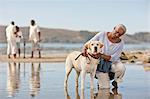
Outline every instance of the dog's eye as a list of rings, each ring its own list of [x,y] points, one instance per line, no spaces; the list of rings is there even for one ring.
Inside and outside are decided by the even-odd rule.
[[[97,46],[99,45],[98,43]]]
[[[93,46],[95,44],[90,44]]]

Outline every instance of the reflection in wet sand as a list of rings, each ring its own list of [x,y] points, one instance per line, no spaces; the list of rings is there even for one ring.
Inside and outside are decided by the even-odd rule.
[[[20,63],[10,62],[12,63],[8,63],[7,74],[7,87],[8,97],[14,97],[17,92],[19,92],[20,82]],[[40,63],[31,63],[31,75],[29,83],[30,87],[30,95],[33,97],[37,95],[39,93],[40,89],[40,70],[41,68]],[[24,69],[25,71],[25,66]]]
[[[110,89],[106,88],[108,89],[100,89],[99,88],[98,93],[95,94],[95,98],[93,99],[122,99],[122,96],[119,92],[118,94],[118,89],[114,88],[112,90],[113,93],[110,92]]]
[[[40,63],[31,63],[31,72],[30,85],[30,94],[33,98],[34,97],[39,93],[40,89],[40,72],[41,68]]]
[[[15,93],[19,90],[20,80],[20,63],[18,63],[18,65],[14,62],[10,62],[12,63],[8,63],[7,76],[7,86],[8,96],[11,97],[15,96]]]
[[[90,91],[90,87],[85,87],[84,93],[81,93],[81,89],[80,86],[75,90],[74,84],[74,79],[70,79],[72,85],[68,86],[68,92],[67,90],[63,91],[63,83],[65,75],[64,70],[64,65],[65,63],[31,63],[17,63],[11,62],[9,63],[0,63],[0,99],[6,99],[9,97],[8,96],[14,99],[32,99],[30,98],[42,99],[44,96],[44,99],[79,99],[83,98],[88,99],[99,99],[131,99],[129,98],[136,99],[150,99],[150,93],[149,95],[150,90],[149,86],[150,78],[149,73],[150,75],[149,69],[144,70],[142,65],[130,64],[126,64],[127,71],[125,76],[124,81],[120,86],[119,88],[119,92],[121,91],[121,94],[116,91],[117,90],[106,90],[106,91],[101,89],[97,91],[98,88],[95,89],[94,92]],[[77,73],[74,71],[71,76],[74,77]],[[87,86],[89,86],[91,82],[86,82]],[[95,79],[95,83],[97,82]],[[86,79],[90,79],[90,76],[89,78]],[[150,67],[145,67],[148,68]],[[64,94],[65,91],[65,96]]]
[[[118,89],[114,88],[113,88],[111,93],[110,90],[111,89],[106,88],[108,89],[99,89],[97,93],[94,93],[94,90],[90,90],[90,99],[122,99],[122,96],[119,92],[118,94]],[[81,94],[79,95],[78,91],[78,87],[76,87],[75,96],[75,98],[70,96],[68,91],[67,88],[64,88],[65,98],[68,99],[85,99],[85,94],[87,93],[84,93],[84,90],[81,90]]]
[[[84,90],[81,90],[81,94],[79,96],[78,87],[75,88],[75,98],[73,97],[71,98],[68,92],[68,88],[66,88],[68,87],[64,88],[64,92],[65,96],[66,99],[85,99],[85,97]],[[94,99],[94,90],[91,90],[90,93],[90,99]]]
[[[71,99],[70,94],[69,96],[68,89],[66,88],[64,88],[64,92],[66,99]]]
[[[68,87],[64,88],[64,92],[66,99],[71,99],[71,98],[68,92],[68,88],[66,88]],[[75,90],[76,90],[75,93],[75,99],[80,99],[80,97],[78,91],[78,87],[76,87]]]

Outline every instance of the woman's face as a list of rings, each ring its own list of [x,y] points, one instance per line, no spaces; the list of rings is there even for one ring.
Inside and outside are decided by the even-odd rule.
[[[124,30],[120,27],[115,27],[113,31],[112,32],[112,37],[115,38],[119,38],[124,34]]]

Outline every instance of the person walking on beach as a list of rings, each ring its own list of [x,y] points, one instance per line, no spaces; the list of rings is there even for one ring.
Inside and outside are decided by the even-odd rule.
[[[115,87],[113,88],[118,88],[118,84],[123,81],[122,80],[122,79],[125,73],[126,68],[125,67],[121,61],[120,59],[121,53],[122,52],[124,43],[122,39],[121,40],[121,36],[123,36],[124,35],[126,31],[126,27],[122,24],[119,24],[114,27],[114,29],[110,32],[102,32],[98,33],[90,40],[85,44],[83,48],[83,56],[87,56],[87,46],[89,42],[90,41],[100,41],[104,44],[104,48],[103,46],[102,51],[104,53],[100,53],[96,55],[92,55],[95,57],[100,57],[100,58],[105,60],[106,61],[111,61],[112,65],[111,63],[111,68],[109,72],[107,73],[111,72],[114,73],[114,82],[113,80],[112,85]],[[100,72],[98,68],[101,68],[99,67],[97,68],[96,77],[98,78],[98,82],[99,82],[101,78],[100,76]],[[101,86],[100,84],[99,86]]]
[[[21,31],[19,27],[17,25],[16,28],[16,41],[18,53],[19,57],[20,57],[21,50],[20,45],[20,43],[23,38],[22,32]]]
[[[7,52],[8,58],[10,58],[10,54],[11,55],[15,56],[13,57],[16,58],[16,51],[17,53],[16,44],[16,30],[14,21],[13,21],[10,23],[11,24],[6,27],[6,31],[7,45]]]
[[[39,42],[41,41],[41,35],[39,27],[35,22],[35,20],[31,20],[31,22],[29,32],[29,41],[31,41],[32,45],[31,59],[32,58],[34,57],[34,51],[37,50],[39,51],[39,58],[41,58],[40,46]]]

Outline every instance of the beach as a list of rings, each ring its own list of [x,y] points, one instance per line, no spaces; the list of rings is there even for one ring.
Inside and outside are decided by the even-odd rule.
[[[56,52],[49,51],[46,53],[45,51],[44,55],[43,53],[41,58],[40,59],[36,53],[34,57],[35,58],[30,58],[31,55],[27,54],[23,55],[25,54],[21,54],[21,57],[16,57],[15,59],[12,55],[11,58],[7,58],[9,57],[6,55],[0,55],[0,61],[3,62],[65,62],[65,60],[68,54],[72,52],[73,51],[75,50],[70,50],[66,51],[63,49],[65,51],[60,50],[62,51],[57,50]],[[127,62],[132,63],[142,63],[140,64],[146,63],[150,63],[150,50],[137,50],[135,51],[126,51],[122,52],[121,57],[120,57],[122,61],[122,62],[127,63]],[[77,48],[76,51],[79,51]]]
[[[150,97],[150,83],[149,85],[150,80],[150,76],[149,50],[125,50],[122,54],[121,59],[126,68],[126,71],[125,76],[123,81],[119,86],[117,95],[115,95],[113,90],[111,89],[113,88],[111,84],[112,81],[110,81],[111,88],[106,90],[98,90],[97,84],[97,80],[95,78],[94,83],[94,89],[92,92],[90,89],[90,77],[88,74],[86,77],[85,88],[84,93],[81,93],[81,89],[80,85],[81,81],[80,82],[81,78],[79,76],[79,86],[77,89],[75,86],[75,74],[76,74],[74,70],[72,71],[70,76],[69,77],[67,90],[64,89],[64,83],[63,85],[65,74],[65,60],[68,54],[74,50],[81,51],[81,45],[74,47],[67,47],[63,45],[59,45],[62,47],[48,48],[46,48],[42,50],[42,57],[38,59],[38,55],[39,54],[35,53],[34,58],[30,58],[30,50],[28,49],[25,54],[25,59],[23,53],[21,53],[21,57],[16,56],[18,57],[16,59],[11,56],[11,58],[7,58],[6,51],[3,47],[3,54],[1,51],[0,60],[0,96],[3,99],[11,98],[9,99],[42,99],[40,98],[47,99],[81,99],[81,97],[85,99],[100,99],[105,97],[107,99],[117,99],[115,98],[124,99],[149,99]],[[110,93],[111,94],[106,94],[106,93]]]
[[[143,69],[143,65],[129,64],[124,64],[126,68],[126,72],[125,75],[123,82],[119,85],[118,92],[119,94],[115,95],[112,90],[112,84],[110,89],[104,90],[100,90],[98,91],[97,85],[97,81],[95,78],[94,83],[94,89],[91,93],[90,86],[90,77],[88,74],[86,77],[84,94],[81,93],[81,80],[79,76],[79,86],[77,89],[75,86],[75,72],[74,70],[72,71],[70,76],[69,77],[67,90],[64,90],[63,81],[64,83],[65,71],[65,63],[63,62],[53,62],[49,63],[39,62],[32,63],[32,62],[27,63],[11,62],[0,62],[0,92],[1,99],[34,99],[65,99],[81,99],[81,96],[84,96],[85,99],[102,99],[100,98],[105,97],[104,99],[109,99],[109,98],[106,97],[111,97],[110,99],[115,99],[117,99],[113,97],[118,97],[120,99],[149,99],[150,97],[150,83],[149,85],[150,79],[150,72]],[[112,94],[105,94],[109,92]]]
[[[26,63],[33,62],[64,62],[66,58],[67,54],[53,54],[49,55],[44,55],[40,58],[37,56],[33,57],[35,58],[30,58],[30,55],[26,55],[25,59],[24,57],[20,57],[14,58],[15,57],[8,58],[7,55],[1,55],[0,57],[0,61],[3,62],[28,62]]]

